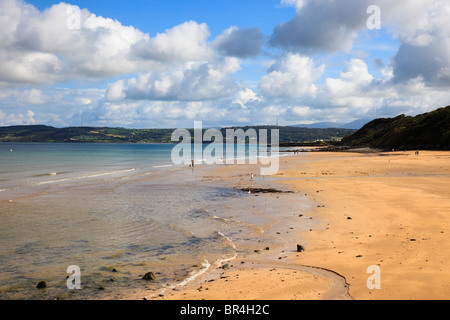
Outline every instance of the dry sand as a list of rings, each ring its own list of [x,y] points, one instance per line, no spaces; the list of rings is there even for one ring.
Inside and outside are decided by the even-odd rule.
[[[276,182],[315,202],[314,209],[305,214],[320,223],[316,228],[299,236],[306,251],[300,253],[290,252],[287,259],[278,262],[274,256],[251,258],[230,262],[232,267],[226,270],[219,269],[185,288],[166,293],[158,299],[192,300],[241,300],[259,299],[274,300],[305,299],[348,299],[347,290],[352,299],[386,299],[390,300],[421,299],[450,299],[450,241],[450,152],[429,152],[421,151],[419,157],[412,152],[397,152],[377,154],[341,153],[311,153],[281,159],[280,172],[274,177]],[[370,266],[379,266],[381,289],[367,287],[367,280],[373,275],[367,271]],[[246,166],[222,166],[220,175],[254,172],[254,168]]]

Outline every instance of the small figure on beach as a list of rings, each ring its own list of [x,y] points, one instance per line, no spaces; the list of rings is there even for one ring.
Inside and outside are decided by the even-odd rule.
[[[416,156],[419,156],[419,152],[418,149],[415,153]]]

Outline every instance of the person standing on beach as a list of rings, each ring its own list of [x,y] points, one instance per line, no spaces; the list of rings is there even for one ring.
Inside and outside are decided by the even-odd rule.
[[[251,193],[251,191],[253,187],[253,180],[254,176],[252,172],[250,175],[250,183],[251,181],[250,189],[248,193]]]

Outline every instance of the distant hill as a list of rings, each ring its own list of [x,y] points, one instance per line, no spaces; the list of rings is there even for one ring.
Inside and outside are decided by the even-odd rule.
[[[154,143],[170,142],[171,136],[173,130],[169,129],[150,129],[140,130],[136,129],[114,128],[103,127],[99,128],[95,127],[78,127],[58,128],[42,125],[32,125],[30,126],[20,126],[0,127],[0,141],[7,142],[44,142],[101,143],[156,142]]]
[[[357,130],[361,128],[366,124],[371,121],[375,119],[372,118],[368,118],[364,119],[360,119],[353,121],[349,123],[343,123],[325,122],[321,122],[309,124],[301,124],[293,125],[293,127],[313,128],[320,129],[332,128],[347,129],[353,129]]]
[[[172,132],[176,129],[132,129],[100,127],[78,127],[58,128],[42,125],[34,125],[30,126],[20,126],[0,127],[0,142],[52,142],[75,143],[172,143],[171,138]],[[264,126],[257,126],[255,127],[241,127],[245,131],[251,128],[268,130],[268,142],[270,142],[270,129],[279,129],[280,137],[280,143],[300,143],[321,140],[338,140],[347,135],[354,133],[357,130],[339,129],[317,129],[286,127]],[[222,128],[221,130],[224,137],[227,128]],[[193,138],[193,130],[190,129]]]
[[[355,133],[344,138],[341,142],[342,145],[353,146],[366,146],[374,148],[408,150],[421,149],[450,150],[450,106],[430,112],[422,114],[414,117],[402,115],[392,118],[377,119],[370,122]]]

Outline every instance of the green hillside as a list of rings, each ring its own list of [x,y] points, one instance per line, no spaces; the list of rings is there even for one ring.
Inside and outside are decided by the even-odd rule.
[[[418,149],[439,150],[450,150],[450,106],[438,109],[434,111],[416,116],[415,117],[402,115],[394,118],[377,119],[367,124],[357,132],[344,138],[341,143],[348,146],[367,146],[372,148],[410,150]]]
[[[41,125],[35,125],[31,126],[20,126],[0,127],[0,141],[5,142],[53,142],[76,143],[171,143],[171,135],[175,129],[139,129],[82,127],[57,128]],[[280,137],[280,143],[301,143],[320,140],[333,140],[340,139],[345,136],[353,133],[357,130],[343,129],[316,129],[289,127],[259,126],[254,128],[258,133],[260,129],[267,129],[269,134],[268,141],[270,144],[271,139],[270,135],[271,129],[279,129]],[[226,128],[221,129],[224,139],[226,136]],[[242,129],[245,131],[252,127],[243,127]],[[192,139],[194,135],[192,129],[190,129]]]
[[[139,130],[135,129],[113,128],[101,127],[103,128],[89,127],[79,127],[57,128],[41,125],[35,125],[31,126],[22,126],[0,127],[0,141],[7,142],[50,142],[95,143],[123,143],[152,142],[157,143],[170,142],[171,136],[173,130],[169,129],[148,129]]]

